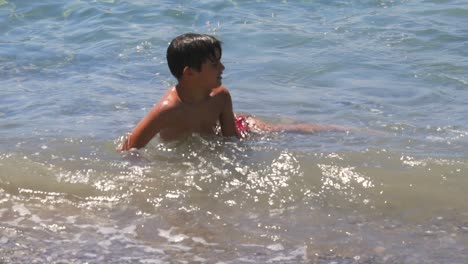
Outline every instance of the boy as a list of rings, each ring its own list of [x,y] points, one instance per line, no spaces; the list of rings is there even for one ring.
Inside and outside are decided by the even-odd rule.
[[[222,53],[221,42],[212,36],[191,33],[187,33],[177,37],[171,42],[167,50],[167,60],[170,71],[177,78],[178,84],[167,91],[146,117],[142,119],[129,136],[122,146],[122,150],[128,150],[134,148],[143,148],[158,132],[162,140],[175,140],[194,133],[207,134],[215,134],[215,127],[219,121],[222,135],[228,137],[239,136],[235,126],[235,120],[230,93],[221,83],[224,66],[220,61]]]
[[[222,55],[221,42],[212,36],[192,33],[188,33],[176,37],[170,44],[167,50],[167,60],[170,71],[176,77],[178,82],[176,86],[169,89],[147,115],[138,124],[126,140],[121,149],[125,150],[144,147],[158,132],[162,140],[167,141],[182,138],[193,133],[216,135],[216,125],[219,123],[222,136],[243,138],[252,128],[270,131],[292,131],[310,133],[322,130],[334,130],[340,128],[332,126],[302,125],[285,125],[273,126],[262,122],[251,117],[240,116],[236,119],[233,110],[231,97],[229,91],[222,84],[222,74],[225,68],[220,60]]]

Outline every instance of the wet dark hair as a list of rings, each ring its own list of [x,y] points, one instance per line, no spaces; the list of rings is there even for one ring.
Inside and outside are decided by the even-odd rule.
[[[186,33],[173,39],[168,48],[166,56],[169,68],[171,72],[177,79],[181,79],[184,67],[190,67],[195,69],[200,72],[202,64],[208,60],[216,60],[221,58],[222,51],[221,46],[221,42],[213,36],[204,34]],[[219,51],[219,58],[216,57],[216,51]]]

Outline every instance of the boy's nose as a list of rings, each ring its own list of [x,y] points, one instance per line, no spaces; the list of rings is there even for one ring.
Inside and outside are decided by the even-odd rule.
[[[224,64],[220,63],[221,72],[222,70],[223,72],[225,68]]]

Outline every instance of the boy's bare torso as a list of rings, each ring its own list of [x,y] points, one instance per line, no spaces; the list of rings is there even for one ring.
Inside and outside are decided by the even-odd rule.
[[[180,139],[195,133],[203,135],[214,135],[216,132],[216,127],[219,121],[224,136],[235,136],[236,132],[234,124],[234,117],[230,95],[227,89],[223,85],[219,87],[212,89],[205,99],[194,103],[183,102],[180,97],[175,87],[169,89],[156,105],[152,109],[148,115],[139,123],[132,133],[127,139],[122,148],[124,150],[129,149],[134,147],[138,148],[147,144],[155,135],[159,133],[161,140],[168,141]]]
[[[171,88],[155,107],[161,107],[161,111],[165,111],[169,120],[164,127],[161,128],[160,133],[160,137],[164,140],[172,140],[184,137],[193,133],[205,134],[215,134],[215,129],[222,111],[223,101],[222,96],[220,96],[220,88],[213,89],[209,96],[204,101],[192,104],[182,102],[177,93],[176,88]]]

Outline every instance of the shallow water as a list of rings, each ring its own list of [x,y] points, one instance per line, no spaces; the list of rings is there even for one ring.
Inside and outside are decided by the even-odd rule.
[[[468,129],[466,124],[467,80],[468,6],[462,1],[213,1],[122,1],[116,0],[27,2],[0,0],[0,262],[18,263],[468,263],[468,208],[465,188],[468,184]],[[172,37],[188,31],[216,34],[223,42],[224,83],[231,91],[236,111],[251,114],[270,122],[301,122],[335,124],[359,129],[350,133],[331,132],[308,135],[289,133],[258,135],[244,141],[194,136],[183,141],[163,144],[156,137],[145,150],[122,154],[116,151],[122,139],[174,81],[165,65],[165,51]]]

